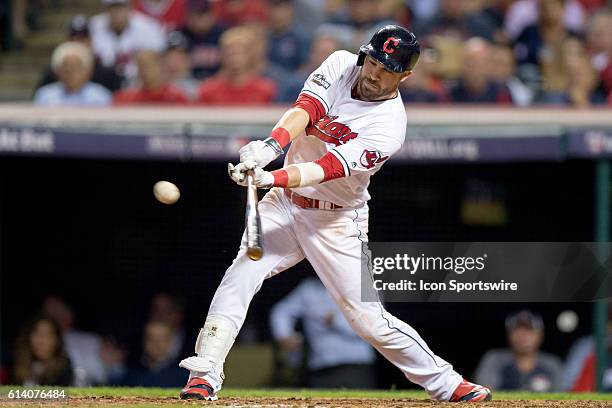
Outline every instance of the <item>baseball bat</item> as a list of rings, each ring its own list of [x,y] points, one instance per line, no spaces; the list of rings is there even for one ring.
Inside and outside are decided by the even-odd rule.
[[[258,201],[257,188],[254,182],[253,170],[247,171],[247,199],[246,206],[245,223],[247,247],[247,255],[251,260],[256,261],[260,259],[263,255],[263,246],[261,228],[261,222],[258,207]]]

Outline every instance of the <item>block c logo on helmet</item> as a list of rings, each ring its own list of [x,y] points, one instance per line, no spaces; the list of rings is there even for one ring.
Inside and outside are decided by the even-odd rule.
[[[392,54],[395,50],[395,46],[396,48],[399,44],[399,40],[397,38],[393,37],[389,37],[385,42],[383,46],[383,51],[388,54]],[[392,47],[389,47],[390,43],[392,43]]]

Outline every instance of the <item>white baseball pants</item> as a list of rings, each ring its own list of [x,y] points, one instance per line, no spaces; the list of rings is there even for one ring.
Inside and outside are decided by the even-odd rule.
[[[289,201],[282,189],[273,188],[259,203],[265,253],[261,260],[253,261],[248,258],[244,236],[237,256],[226,272],[213,298],[208,314],[228,318],[239,331],[246,317],[248,307],[254,295],[260,288],[264,280],[289,268],[305,258],[309,261],[332,297],[337,303],[355,332],[401,370],[409,380],[423,387],[433,399],[448,400],[463,378],[448,363],[435,355],[412,327],[387,312],[380,302],[361,302],[361,264],[362,242],[367,240],[368,220],[368,205],[358,209],[334,210],[302,209]]]

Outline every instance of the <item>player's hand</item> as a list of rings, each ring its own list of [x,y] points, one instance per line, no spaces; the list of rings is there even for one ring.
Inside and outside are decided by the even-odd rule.
[[[259,167],[263,168],[279,156],[282,152],[276,151],[272,145],[261,140],[257,140],[251,142],[244,146],[239,150],[240,156],[240,162],[244,163],[252,161],[256,162]]]
[[[231,179],[239,185],[242,186],[247,186],[247,180],[246,176],[249,170],[253,171],[254,184],[259,188],[267,189],[272,187],[274,182],[274,177],[271,172],[266,171],[259,167],[255,161],[249,161],[245,162],[242,162],[235,166],[228,162],[228,173]]]
[[[235,166],[231,163],[228,163],[228,174],[231,179],[237,184],[242,186],[246,186],[246,174],[245,172],[241,172],[240,169],[236,169],[239,165]]]

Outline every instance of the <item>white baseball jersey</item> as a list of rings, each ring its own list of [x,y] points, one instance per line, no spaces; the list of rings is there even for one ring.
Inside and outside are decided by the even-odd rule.
[[[153,19],[143,14],[134,11],[130,13],[129,25],[119,36],[110,29],[110,19],[108,13],[102,13],[91,18],[90,25],[93,52],[104,66],[113,66],[128,78],[134,78],[137,74],[137,68],[133,58],[138,51],[150,50],[162,52],[166,44],[165,34],[161,26]]]
[[[190,370],[190,376],[203,377],[217,393],[223,383],[223,362],[245,319],[250,302],[265,280],[292,267],[304,259],[308,260],[353,330],[402,371],[409,380],[424,387],[431,397],[440,400],[449,400],[463,379],[452,366],[434,353],[411,326],[386,311],[381,303],[361,301],[362,285],[361,276],[363,243],[367,241],[369,209],[365,203],[370,197],[367,191],[370,176],[376,172],[389,157],[399,150],[405,137],[406,113],[400,96],[382,102],[365,102],[351,98],[351,90],[362,68],[356,66],[357,56],[342,50],[331,55],[307,80],[297,104],[305,107],[316,122],[293,141],[285,159],[285,165],[316,161],[329,153],[334,155],[331,174],[339,173],[339,162],[346,176],[313,186],[294,189],[297,193],[310,198],[329,201],[347,208],[331,210],[304,208],[294,204],[280,188],[272,188],[258,204],[265,255],[256,262],[247,257],[247,241],[244,233],[237,257],[226,271],[209,307],[207,320],[196,342],[196,356],[182,360],[181,366]]]
[[[313,186],[293,189],[297,193],[306,197],[328,201],[344,207],[358,207],[371,198],[367,189],[371,176],[379,170],[384,162],[401,148],[405,137],[407,120],[405,109],[399,91],[395,98],[377,102],[367,102],[351,98],[351,91],[358,78],[361,67],[356,66],[358,56],[346,51],[337,51],[328,57],[320,67],[311,74],[305,83],[302,94],[316,98],[321,104],[325,113],[319,121],[306,129],[304,134],[293,140],[285,160],[285,165],[316,161],[328,152],[334,154],[343,165],[346,177],[333,180]]]

